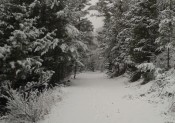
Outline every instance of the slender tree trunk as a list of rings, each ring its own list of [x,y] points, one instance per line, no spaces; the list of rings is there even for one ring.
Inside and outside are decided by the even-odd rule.
[[[169,36],[169,43],[171,43],[172,42],[172,36],[173,36],[173,27],[172,27],[173,25],[172,25],[172,21],[174,20],[172,19],[172,13],[171,12],[172,11],[172,0],[169,1],[169,9],[170,9],[170,15],[169,15],[169,18],[171,21],[170,20],[169,27],[170,27],[170,36]],[[168,46],[168,49],[167,49],[167,69],[170,69],[170,47]],[[169,45],[169,44],[168,45]]]
[[[77,62],[75,62],[74,71],[74,80],[76,78],[77,70]]]
[[[75,61],[74,74],[74,80],[76,78],[77,70],[77,62]],[[79,17],[79,21],[78,28],[80,31],[80,25],[81,17]],[[81,10],[81,6],[80,4],[78,9],[79,9],[80,12]],[[77,55],[76,57],[76,61],[78,59]],[[81,5],[81,2],[80,3]]]
[[[170,48],[168,47],[167,51],[168,49],[167,54],[167,67],[169,70],[170,66]]]

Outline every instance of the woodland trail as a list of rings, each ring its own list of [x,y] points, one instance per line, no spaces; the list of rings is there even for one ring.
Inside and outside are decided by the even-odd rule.
[[[158,112],[154,106],[142,100],[131,100],[124,97],[134,90],[130,88],[127,88],[126,84],[128,80],[124,77],[120,77],[115,79],[108,79],[105,74],[98,72],[92,73],[83,73],[79,75],[77,79],[73,80],[72,85],[66,88],[65,94],[62,101],[58,103],[52,111],[50,115],[46,117],[46,120],[40,123],[164,123],[163,119]]]

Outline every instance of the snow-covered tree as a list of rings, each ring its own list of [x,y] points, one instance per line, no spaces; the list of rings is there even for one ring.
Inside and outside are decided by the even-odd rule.
[[[145,62],[150,62],[151,58],[155,53],[156,48],[155,41],[158,36],[158,12],[156,6],[157,1],[155,0],[143,0],[141,1],[136,3],[131,9],[127,16],[130,18],[131,27],[132,29],[132,40],[130,44],[130,53],[132,58],[134,62],[139,63]]]
[[[168,1],[161,1],[162,4],[158,3],[160,4],[159,7],[160,14],[159,15],[160,22],[159,27],[159,32],[160,34],[156,41],[156,42],[158,45],[158,46],[157,50],[162,53],[159,55],[163,55],[164,53],[164,60],[162,61],[161,59],[161,62],[163,62],[167,65],[165,66],[167,67],[163,66],[168,69],[174,64],[172,64],[170,63],[172,59],[171,57],[172,57],[174,50],[174,25],[175,19],[174,21],[175,14],[175,10],[173,9],[175,5],[174,1],[170,0]],[[166,56],[165,54],[164,52],[166,52]]]
[[[83,66],[82,61],[82,56],[87,52],[88,48],[85,42],[89,40],[90,35],[86,36],[85,34],[93,30],[92,24],[88,20],[84,18],[80,21],[80,17],[85,17],[85,12],[82,13],[77,7],[77,3],[67,0],[8,0],[10,1],[5,1],[0,4],[0,64],[1,68],[0,73],[0,87],[10,81],[12,88],[20,88],[25,91],[32,90],[32,87],[36,89],[49,84],[53,86],[60,83],[64,82],[65,79],[69,78],[73,70],[73,67],[75,63],[80,66]],[[83,6],[79,6],[81,10],[85,7],[84,3],[79,2]],[[24,88],[26,84],[30,85],[29,89]],[[81,22],[81,28],[77,25]],[[87,3],[86,1],[83,2]]]
[[[41,0],[20,1],[10,0],[12,1],[2,4],[1,5],[1,17],[0,22],[1,29],[0,33],[1,37],[1,51],[0,55],[1,55],[2,76],[4,76],[13,83],[15,87],[18,87],[25,84],[27,82],[33,81],[37,81],[42,74],[42,72],[48,70],[55,73],[53,74],[51,81],[50,85],[60,81],[69,76],[72,70],[72,66],[74,61],[79,62],[81,58],[80,54],[87,51],[87,45],[78,37],[81,37],[81,30],[76,27],[77,26],[71,19],[75,11],[74,10],[76,6],[71,6],[72,2],[70,1],[54,1],[50,0],[40,1]],[[5,79],[1,77],[2,80],[7,80]],[[66,3],[70,2],[70,4]]]
[[[45,53],[55,48],[58,42],[57,39],[53,40],[50,37],[51,34],[54,35],[53,32],[47,33],[46,35],[46,28],[43,27],[39,28],[36,25],[38,17],[30,17],[32,16],[35,5],[39,4],[39,1],[35,1],[29,4],[24,2],[21,6],[17,1],[13,2],[13,1],[7,4],[4,4],[4,11],[5,14],[2,13],[3,17],[1,20],[8,25],[3,27],[2,29],[4,33],[1,38],[4,42],[3,42],[2,46],[9,47],[9,53],[7,53],[8,57],[2,61],[2,81],[6,81],[8,80],[12,82],[12,86],[13,88],[17,88],[20,86],[24,85],[28,82],[33,82],[31,81],[39,82],[39,77],[41,77],[44,71],[45,71],[49,70],[43,66],[44,59],[41,56]],[[44,39],[42,43],[42,48],[39,47],[39,43],[38,40],[41,41],[42,37],[46,38]],[[53,69],[49,71],[52,73]],[[10,13],[9,15],[6,13]],[[10,26],[11,28],[7,27]],[[39,51],[40,49],[40,52],[36,52]]]
[[[99,39],[102,35],[104,37],[100,40],[104,41],[101,43],[104,47],[107,50],[103,50],[105,51],[106,60],[108,65],[107,64],[109,71],[113,72],[112,73],[112,76],[116,76],[122,74],[125,70],[126,65],[124,61],[128,56],[128,51],[126,51],[128,48],[129,40],[130,34],[126,20],[125,15],[129,7],[129,1],[123,1],[117,0],[119,1],[113,1],[101,0],[98,4],[100,11],[105,17],[105,23],[104,28],[99,37]]]
[[[159,35],[158,29],[159,27],[159,14],[157,4],[157,0],[143,0],[139,1],[133,0],[129,1],[125,0],[112,1],[108,0],[101,0],[98,5],[101,13],[105,16],[105,23],[104,28],[102,32],[103,38],[100,40],[104,41],[101,43],[105,49],[106,59],[108,63],[108,70],[112,72],[111,76],[115,76],[120,75],[128,71],[136,71],[142,74],[138,70],[136,66],[143,63],[148,62],[153,62],[154,57],[159,53],[156,49],[157,49],[157,45],[155,42]]]

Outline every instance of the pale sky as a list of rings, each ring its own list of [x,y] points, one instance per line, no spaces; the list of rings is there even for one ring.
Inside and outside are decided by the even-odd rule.
[[[89,2],[93,5],[94,5],[100,0],[92,0]]]
[[[93,10],[94,11],[90,11],[90,13],[91,14],[87,16],[94,26],[94,30],[95,29],[94,31],[97,29],[103,26],[103,17],[97,17],[95,16],[91,17],[90,15],[93,14],[98,14],[98,12]],[[91,0],[90,4],[91,3],[93,5],[94,5],[99,1],[97,0]]]

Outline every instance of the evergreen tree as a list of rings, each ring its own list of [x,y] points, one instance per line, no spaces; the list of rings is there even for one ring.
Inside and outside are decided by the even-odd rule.
[[[102,32],[102,35],[105,35],[103,39],[101,39],[105,41],[102,43],[106,48],[105,52],[109,71],[110,71],[112,77],[113,76],[117,76],[122,74],[125,70],[126,65],[125,64],[128,59],[126,61],[126,59],[128,56],[128,51],[126,51],[128,47],[128,42],[129,34],[130,34],[127,28],[129,28],[126,21],[125,14],[127,12],[129,4],[127,1],[119,1],[121,0],[115,1],[106,1],[104,0],[99,2],[101,13],[102,11],[105,16],[105,23],[104,28]],[[103,44],[104,42],[105,44],[105,45]],[[106,44],[107,46],[107,47],[105,46]]]
[[[125,0],[123,1],[119,0],[117,1],[113,1],[101,0],[98,5],[100,6],[100,12],[104,13],[105,19],[105,23],[104,28],[102,32],[103,38],[102,44],[106,50],[105,49],[106,58],[108,62],[108,68],[112,76],[117,76],[122,74],[128,71],[137,72],[133,75],[140,79],[141,73],[139,69],[138,71],[137,65],[147,62],[153,62],[155,56],[159,53],[156,49],[157,49],[157,45],[155,42],[159,35],[159,30],[158,32],[159,24],[159,14],[157,4],[157,0],[148,0],[134,1],[136,0],[130,1]]]
[[[136,3],[131,9],[131,10],[128,15],[129,16],[132,30],[132,40],[130,44],[130,53],[133,61],[136,63],[150,62],[152,57],[154,56],[156,48],[155,41],[158,36],[158,23],[159,25],[158,17],[158,13],[156,5],[157,1],[155,0],[143,0],[141,1]]]
[[[68,1],[55,1],[49,0],[41,1],[39,0],[21,1],[12,0],[8,2],[1,4],[1,12],[0,25],[1,29],[0,33],[1,47],[1,67],[2,65],[1,73],[1,77],[2,81],[11,80],[15,88],[24,85],[28,82],[38,82],[43,73],[50,71],[53,75],[50,84],[58,83],[63,80],[71,74],[73,63],[75,61],[79,63],[77,56],[81,59],[80,54],[86,52],[87,48],[86,44],[83,43],[82,40],[78,40],[81,35],[80,30],[76,29],[76,25],[71,19],[74,11],[72,11],[71,4],[66,5]]]
[[[81,63],[83,57],[86,53],[88,49],[86,42],[92,38],[90,35],[84,35],[88,32],[92,32],[93,28],[92,24],[88,20],[84,18],[80,21],[80,17],[85,17],[85,12],[80,12],[86,5],[87,1],[79,2],[81,6],[78,6],[82,9],[77,9],[76,3],[68,0],[10,0],[8,1],[3,1],[0,5],[0,67],[1,65],[0,74],[0,95],[5,92],[1,92],[1,88],[5,84],[11,83],[12,88],[19,89],[22,93],[37,89],[43,89],[48,85],[55,86],[53,85],[64,83],[65,79],[69,79],[70,75],[72,74],[73,68],[74,63],[83,66],[82,61]],[[80,26],[80,22],[81,24],[81,29]]]
[[[160,56],[163,55],[165,55],[164,56],[163,60],[160,61],[164,63],[163,67],[169,69],[171,67],[172,63],[171,64],[172,59],[170,58],[172,58],[174,43],[174,19],[173,19],[175,15],[175,10],[173,9],[175,5],[175,2],[171,0],[170,0],[165,3],[165,0],[163,3],[159,3],[159,10],[160,12],[159,17],[160,21],[159,28],[159,32],[160,34],[156,41],[156,42],[158,46],[157,50],[161,53]],[[161,7],[164,6],[163,8]]]

